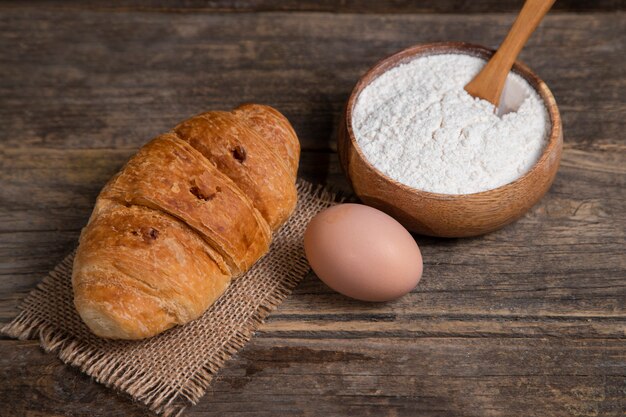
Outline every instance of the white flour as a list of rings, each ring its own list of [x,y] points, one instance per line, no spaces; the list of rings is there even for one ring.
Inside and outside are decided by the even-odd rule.
[[[500,117],[494,114],[494,107],[486,101],[472,98],[463,88],[485,64],[483,59],[461,54],[448,54],[418,58],[384,73],[361,92],[353,111],[353,128],[358,144],[368,161],[388,176],[409,186],[426,191],[447,194],[467,194],[489,190],[511,182],[526,173],[539,158],[546,143],[550,118],[540,97],[524,79],[516,74],[510,74],[508,79],[524,87],[526,98],[518,110]]]

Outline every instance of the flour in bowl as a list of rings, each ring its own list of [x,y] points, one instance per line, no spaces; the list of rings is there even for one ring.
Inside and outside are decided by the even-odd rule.
[[[463,88],[482,68],[486,61],[476,57],[460,54],[446,54],[418,58],[387,71],[372,82],[361,92],[353,109],[352,126],[359,147],[367,160],[379,170],[396,181],[424,191],[446,194],[469,194],[493,189],[511,182],[524,175],[540,157],[547,141],[550,124],[546,108],[535,90],[520,75],[509,73],[509,81],[521,86],[526,97],[518,110],[501,116],[496,115],[492,103],[471,97]]]

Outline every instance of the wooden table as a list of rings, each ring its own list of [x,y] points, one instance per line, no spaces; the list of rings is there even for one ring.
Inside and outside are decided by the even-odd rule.
[[[562,0],[534,35],[520,57],[549,84],[564,116],[565,148],[560,172],[549,194],[518,223],[481,238],[444,240],[416,236],[426,261],[423,280],[414,292],[395,302],[375,305],[351,301],[329,290],[312,273],[272,316],[249,345],[223,371],[209,393],[187,416],[542,416],[623,416],[626,409],[626,101],[626,18],[624,1],[583,2]],[[101,186],[142,143],[188,116],[209,109],[225,109],[244,101],[268,103],[283,111],[293,123],[302,142],[301,177],[349,192],[335,156],[335,133],[341,108],[358,76],[381,57],[415,43],[458,39],[495,47],[506,32],[521,1],[275,1],[189,1],[126,0],[109,7],[96,1],[4,2],[0,6],[0,324],[15,316],[18,304],[44,274],[73,247]],[[0,416],[143,416],[146,411],[40,350],[37,342],[0,338]]]

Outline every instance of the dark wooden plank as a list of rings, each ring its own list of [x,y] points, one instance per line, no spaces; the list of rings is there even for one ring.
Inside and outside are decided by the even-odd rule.
[[[626,381],[626,360],[622,341],[607,340],[517,339],[483,338],[420,338],[340,339],[324,340],[270,338],[261,332],[219,376],[208,395],[187,412],[186,416],[274,416],[278,415],[451,416],[463,415],[489,417],[518,415],[531,416],[591,416],[620,417],[625,405],[623,390]],[[6,416],[144,416],[142,409],[88,381],[88,377],[64,366],[50,355],[43,355],[34,342],[0,341],[0,376],[9,383],[0,393]]]
[[[133,10],[167,12],[257,12],[280,11],[307,11],[343,13],[488,13],[518,11],[521,7],[523,0],[423,0],[419,1],[401,0],[278,0],[179,0],[175,1],[157,0],[126,0],[107,3],[95,0],[76,2],[65,0],[13,0],[11,5],[20,5],[69,8],[111,11],[129,11]],[[625,0],[558,0],[552,8],[557,11],[580,12],[622,10],[626,9]]]
[[[108,13],[87,11],[58,11],[0,8],[0,136],[0,144],[5,147],[28,146],[55,147],[61,149],[98,147],[133,148],[190,115],[212,108],[227,108],[247,100],[275,105],[291,119],[306,150],[333,149],[337,118],[350,91],[360,75],[377,60],[394,51],[419,42],[462,40],[496,46],[508,29],[513,17],[509,14],[472,15],[336,15],[319,13],[211,14]],[[624,45],[626,21],[620,13],[615,14],[549,15],[521,55],[553,89],[562,113],[566,143],[581,149],[623,145],[622,136],[626,126],[624,67],[621,57],[626,55]]]

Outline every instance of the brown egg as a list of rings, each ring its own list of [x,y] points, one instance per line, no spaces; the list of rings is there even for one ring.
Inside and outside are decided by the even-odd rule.
[[[366,301],[388,301],[399,297],[411,291],[417,284],[421,278],[423,266],[420,250],[414,239],[403,226],[390,216],[369,206],[357,204],[340,204],[327,209],[316,215],[308,225],[304,238],[304,246],[307,257],[312,268],[319,278],[331,288],[349,297]]]

